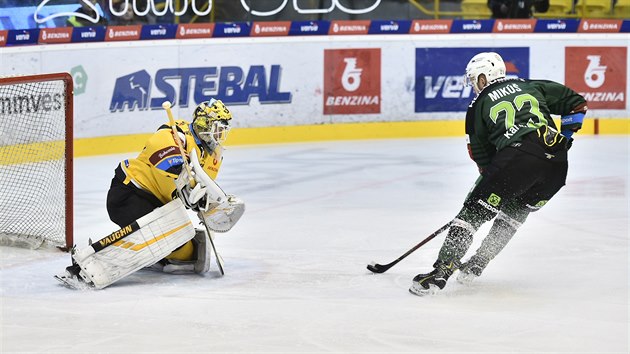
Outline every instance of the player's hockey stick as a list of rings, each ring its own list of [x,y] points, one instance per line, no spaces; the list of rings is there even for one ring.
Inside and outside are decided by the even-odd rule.
[[[178,146],[184,162],[183,164],[187,170],[188,174],[190,177],[189,183],[191,187],[194,187],[195,183],[191,169],[187,162],[182,142],[180,140],[179,134],[176,128],[175,121],[172,112],[171,107],[171,103],[168,101],[164,101],[162,105],[166,112],[169,120],[169,123],[173,132],[175,142]],[[223,265],[223,260],[217,251],[212,237],[201,212],[198,212],[198,216],[202,224],[204,225],[206,234],[209,240],[212,251],[215,255],[217,265],[222,276],[225,274]]]
[[[449,228],[452,222],[448,222],[448,223],[430,235],[401,256],[392,262],[387,264],[382,265],[377,263],[373,262],[367,266],[367,269],[374,273],[383,273],[385,272],[405,258],[409,255],[428,242]]]

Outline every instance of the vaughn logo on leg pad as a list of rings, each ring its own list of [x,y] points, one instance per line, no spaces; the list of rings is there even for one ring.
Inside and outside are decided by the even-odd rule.
[[[121,229],[114,232],[98,241],[97,243],[92,245],[95,251],[96,252],[122,239],[132,233],[136,231],[140,228],[137,223],[138,222],[133,222],[133,223]]]

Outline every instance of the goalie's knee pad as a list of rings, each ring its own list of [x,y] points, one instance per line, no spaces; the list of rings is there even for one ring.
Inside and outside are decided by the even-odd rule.
[[[211,258],[210,249],[205,231],[196,229],[194,238],[181,248],[188,248],[177,254],[181,250],[177,250],[154,266],[153,268],[159,268],[160,266],[163,272],[175,274],[190,273],[196,273],[201,274],[209,272]],[[189,256],[185,258],[180,257],[185,254]]]
[[[212,235],[206,235],[206,231],[197,229],[195,236],[192,241],[195,244],[196,258],[194,266],[194,271],[197,273],[205,273],[209,271],[210,265],[211,254],[210,250],[208,237],[212,237]]]
[[[186,243],[169,254],[166,258],[167,260],[184,261],[189,261],[194,259],[194,254],[195,250],[192,239]]]

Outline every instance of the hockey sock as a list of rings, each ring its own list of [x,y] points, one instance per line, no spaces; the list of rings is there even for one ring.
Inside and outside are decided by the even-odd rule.
[[[472,243],[475,229],[472,225],[460,219],[455,219],[439,252],[438,260],[447,264],[454,261],[459,262],[466,253]]]
[[[492,226],[487,237],[483,240],[481,245],[474,256],[479,262],[483,270],[488,263],[488,262],[498,255],[511,239],[521,224],[504,214],[500,213]]]

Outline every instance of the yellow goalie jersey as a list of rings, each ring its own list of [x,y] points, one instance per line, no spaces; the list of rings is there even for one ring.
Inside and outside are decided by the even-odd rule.
[[[152,194],[165,204],[172,200],[176,189],[174,181],[182,170],[183,162],[182,156],[173,135],[171,127],[165,124],[160,127],[157,132],[152,135],[141,152],[136,158],[122,161],[120,165],[126,176],[124,184],[130,183]],[[183,120],[177,120],[176,125],[179,132],[185,136],[184,147],[186,156],[190,155],[191,151],[195,149],[204,170],[212,179],[216,179],[222,160],[222,147],[218,145],[213,153],[209,154],[200,148],[190,130],[190,123]]]

